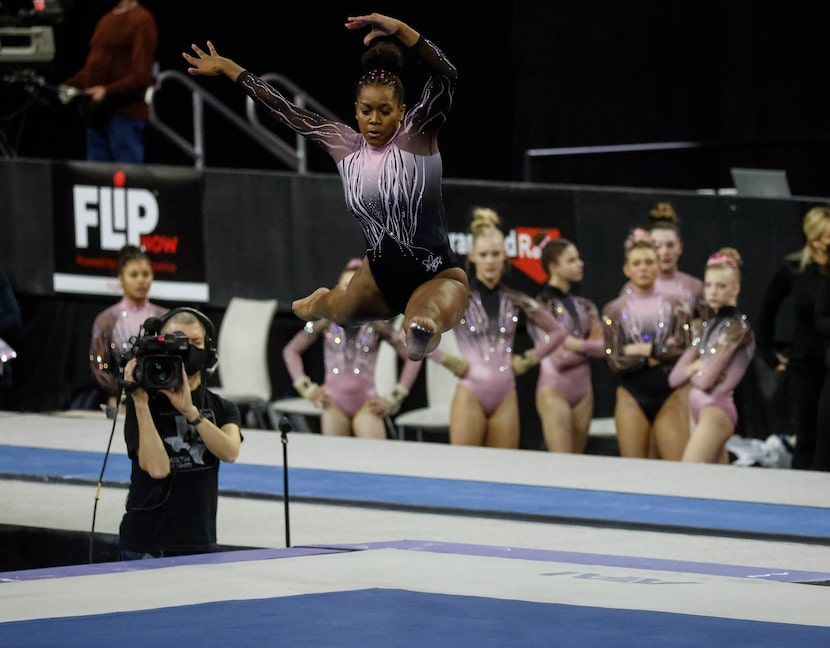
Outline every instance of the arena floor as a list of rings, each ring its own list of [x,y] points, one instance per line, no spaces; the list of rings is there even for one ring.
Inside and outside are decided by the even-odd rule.
[[[696,646],[830,646],[830,475],[781,469],[693,465],[602,456],[567,456],[527,450],[509,451],[414,442],[324,438],[315,434],[247,430],[239,461],[220,471],[219,542],[246,549],[209,555],[126,563],[106,562],[0,573],[0,646],[165,645],[294,646]],[[95,533],[117,534],[129,471],[120,428],[100,417],[0,412],[0,524],[90,532],[95,508]],[[284,453],[288,459],[288,499],[284,497]],[[108,446],[102,489],[96,489]]]

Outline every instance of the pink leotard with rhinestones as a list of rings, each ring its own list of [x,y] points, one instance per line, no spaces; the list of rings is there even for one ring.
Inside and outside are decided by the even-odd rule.
[[[692,315],[686,302],[678,297],[663,295],[654,289],[644,292],[629,287],[622,295],[604,306],[602,316],[608,366],[617,376],[620,385],[630,393],[650,421],[656,417],[672,390],[668,382],[668,372],[690,343],[690,330]],[[648,358],[643,356],[625,355],[622,350],[627,343],[648,342],[653,344],[651,357],[659,361],[659,365],[650,367]]]
[[[704,285],[701,279],[675,269],[669,277],[660,273],[655,281],[654,290],[659,293],[667,295],[680,297],[689,307],[694,316],[700,312],[704,303]],[[630,281],[623,286],[620,294],[633,287]]]
[[[499,284],[499,307],[497,316],[491,318],[483,305],[477,282],[473,280],[464,317],[454,329],[461,357],[468,362],[468,368],[457,384],[471,390],[478,398],[486,415],[491,416],[508,395],[516,389],[515,375],[512,368],[513,346],[519,321],[522,315],[542,332],[533,346],[540,359],[553,351],[567,335],[566,331],[545,307],[528,295]],[[429,356],[432,361],[440,362],[443,357],[440,347]]]
[[[121,358],[132,346],[132,338],[139,335],[141,327],[148,318],[162,316],[169,309],[146,301],[139,307],[125,297],[118,302],[99,313],[93,323],[89,357],[93,374],[100,386],[110,395],[117,395],[120,391],[117,374]]]
[[[383,340],[393,345],[404,362],[399,381],[407,390],[411,390],[420,369],[421,362],[408,360],[403,333],[389,322],[378,321],[355,327],[344,328],[327,320],[309,322],[283,347],[283,358],[289,374],[294,381],[306,374],[302,360],[302,353],[319,339],[323,339],[325,376],[322,385],[334,404],[348,416],[352,418],[367,401],[378,396],[375,381],[375,372],[380,345]],[[390,393],[395,385],[389,385]]]
[[[690,341],[691,314],[685,301],[677,297],[663,295],[655,289],[643,292],[629,287],[624,294],[607,304],[603,309],[603,319],[605,334],[606,357],[613,372],[635,371],[643,368],[645,364],[643,357],[623,355],[623,348],[627,343],[648,342],[653,344],[652,356],[663,363],[673,364],[686,349]]]
[[[585,341],[585,348],[583,353],[569,351],[560,345],[540,361],[537,391],[544,386],[553,386],[572,408],[591,390],[591,374],[589,357],[603,357],[605,347],[604,340],[587,341],[589,335],[594,325],[600,323],[597,306],[587,299],[564,292],[553,286],[546,285],[537,297],[537,301],[547,306],[568,334]],[[528,328],[533,341],[538,340],[542,331],[532,324]]]
[[[669,377],[670,384],[674,387],[691,382],[689,397],[690,410],[694,421],[698,421],[702,409],[706,407],[716,407],[724,412],[735,426],[738,419],[733,392],[744,376],[755,351],[754,335],[744,314],[734,307],[724,307],[712,318],[703,322],[699,330],[695,331],[691,345],[676,363]],[[688,365],[698,359],[703,360],[703,369],[689,376],[687,371]]]

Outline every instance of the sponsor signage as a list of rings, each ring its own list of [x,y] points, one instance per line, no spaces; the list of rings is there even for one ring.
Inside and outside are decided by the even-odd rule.
[[[53,170],[55,265],[52,288],[57,292],[121,296],[121,289],[117,278],[119,249],[126,244],[143,246],[151,260],[155,276],[149,298],[164,300],[204,303],[209,302],[209,288],[205,278],[204,246],[202,220],[202,177],[199,171],[188,169],[148,167],[137,165],[116,166],[108,164],[56,162]]]
[[[537,233],[545,231],[552,240],[561,237],[560,229],[554,228],[518,226],[505,233],[505,246],[510,264],[536,283],[541,284],[546,282],[548,278],[541,264],[541,249],[532,242]],[[461,257],[466,257],[471,248],[472,240],[472,233],[450,232],[449,237],[452,249]]]

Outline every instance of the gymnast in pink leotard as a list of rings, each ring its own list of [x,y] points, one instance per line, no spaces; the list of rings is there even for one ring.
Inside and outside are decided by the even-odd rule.
[[[536,391],[536,407],[541,420],[547,450],[554,452],[583,453],[586,446],[593,412],[594,399],[589,358],[603,357],[605,348],[602,326],[596,305],[588,299],[571,293],[572,285],[583,280],[584,264],[575,245],[565,238],[553,238],[544,230],[534,237],[534,243],[541,248],[541,263],[548,276],[548,280],[535,299],[548,307],[567,332],[567,337],[554,351],[541,359]],[[531,324],[528,328],[532,339],[537,342],[547,333]]]
[[[663,459],[680,460],[689,434],[677,434],[688,429],[688,408],[675,389],[668,384],[668,375],[674,364],[689,345],[692,316],[685,301],[678,297],[657,293],[654,284],[659,269],[656,250],[645,230],[635,229],[625,242],[625,260],[623,271],[633,285],[624,293],[603,307],[602,316],[606,347],[606,359],[618,382],[614,414],[617,437],[621,456],[645,458],[658,456]],[[656,441],[658,455],[652,455],[649,450],[652,436]]]
[[[429,356],[430,360],[440,362],[460,378],[451,406],[450,419],[450,442],[454,444],[512,448],[518,448],[520,439],[518,402],[515,377],[524,373],[557,347],[566,336],[566,331],[546,308],[529,296],[506,286],[501,282],[507,259],[503,233],[499,228],[499,217],[492,209],[478,208],[473,211],[472,231],[473,235],[469,259],[475,267],[467,308],[460,322],[454,329],[462,358],[443,352],[440,348]],[[521,355],[512,353],[516,332],[522,317],[541,331],[533,348]]]
[[[657,251],[659,268],[659,272],[655,281],[655,290],[662,294],[677,296],[683,299],[688,305],[693,315],[699,316],[704,302],[704,294],[703,282],[697,277],[679,270],[678,265],[683,252],[683,242],[680,235],[679,217],[671,204],[666,202],[660,202],[649,213],[649,221],[648,234]],[[628,281],[620,292],[624,292],[632,286]]]
[[[654,284],[654,290],[659,293],[680,298],[685,302],[696,320],[705,317],[705,302],[703,296],[703,282],[697,277],[679,270],[679,262],[684,249],[680,231],[680,218],[670,202],[659,202],[649,212],[648,235],[657,252],[659,271]],[[690,430],[688,423],[684,426],[678,421],[673,441],[669,444],[673,449],[671,458],[677,459],[688,441]],[[688,396],[689,384],[677,389],[677,397],[681,399],[685,408],[689,409]],[[649,457],[660,458],[656,440],[653,435],[649,441]],[[632,285],[630,281],[622,287],[621,294],[631,289]],[[665,439],[663,445],[667,446]]]
[[[694,332],[692,344],[683,354],[670,373],[669,382],[674,388],[689,382],[691,386],[689,399],[694,428],[681,459],[687,462],[725,463],[727,459],[726,443],[734,432],[738,417],[733,397],[734,390],[743,378],[755,352],[754,334],[745,316],[737,307],[737,297],[740,290],[740,254],[733,248],[723,248],[708,258],[704,279],[705,300],[711,315]]]
[[[106,411],[108,417],[115,418],[117,409],[125,411],[123,403],[119,403],[122,389],[119,383],[119,374],[123,356],[128,352],[146,319],[153,317],[160,318],[168,309],[150,301],[148,296],[154,277],[151,261],[146,251],[138,246],[127,244],[120,249],[118,257],[118,279],[123,292],[122,299],[98,314],[93,323],[89,355],[92,372],[96,380],[107,396]]]
[[[406,357],[403,333],[389,321],[377,321],[353,327],[343,327],[328,320],[309,321],[283,348],[283,358],[297,393],[321,406],[321,432],[325,435],[352,436],[370,438],[386,438],[387,432],[383,418],[397,411],[417,378],[423,361],[412,361]],[[376,390],[375,372],[380,346],[384,341],[394,346],[403,363],[399,381],[387,394],[381,397]],[[312,382],[304,369],[302,354],[321,338],[323,342],[325,374],[322,386]],[[345,287],[363,263],[361,259],[352,259],[341,274],[338,285]]]

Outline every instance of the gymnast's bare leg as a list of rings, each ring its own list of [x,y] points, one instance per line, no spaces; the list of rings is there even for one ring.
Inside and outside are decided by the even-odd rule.
[[[373,277],[369,268],[368,259],[364,258],[364,263],[355,273],[348,285],[335,287],[331,289],[323,287],[317,289],[305,298],[295,300],[292,305],[293,312],[302,320],[327,319],[343,326],[352,326],[379,319],[383,320],[392,318],[397,314],[388,306]]]
[[[466,307],[469,285],[467,276],[463,269],[454,267],[446,269],[416,288],[409,300],[404,315],[403,327],[407,334],[406,342],[408,355],[413,360],[420,360],[439,346],[442,333],[452,328],[462,317]],[[319,288],[308,296],[293,302],[292,310],[303,321],[324,318],[345,326],[381,319],[389,319],[397,314],[388,306],[376,283],[366,262],[356,273],[347,287]]]
[[[409,359],[419,360],[435,350],[440,343],[442,333],[454,327],[461,319],[466,309],[469,287],[469,281],[463,269],[456,267],[446,269],[417,288],[409,299],[404,316],[403,328],[407,333],[406,343]]]

